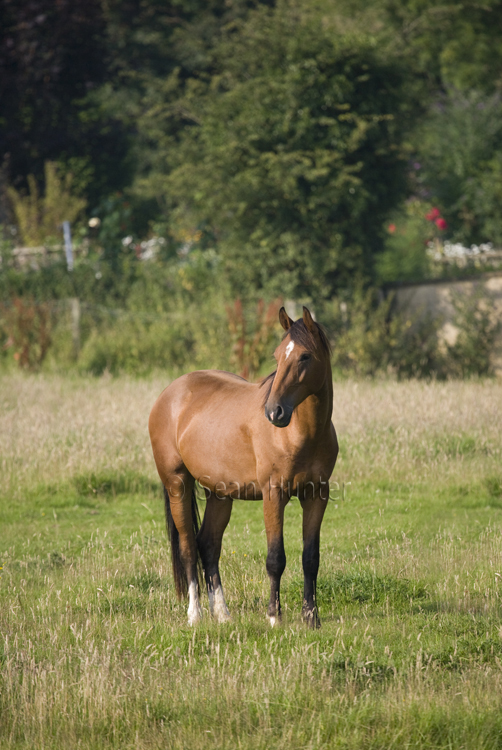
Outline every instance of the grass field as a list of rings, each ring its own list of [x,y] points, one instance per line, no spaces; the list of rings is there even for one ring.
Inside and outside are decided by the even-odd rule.
[[[342,489],[329,505],[322,531],[319,597],[322,630],[310,633],[301,623],[301,527],[298,501],[292,501],[286,511],[287,568],[283,580],[284,625],[272,631],[265,619],[268,588],[261,503],[237,503],[224,542],[221,570],[233,623],[217,627],[208,616],[196,630],[186,626],[186,607],[174,598],[160,489],[151,457],[146,427],[150,406],[164,385],[161,381],[6,376],[0,377],[0,748],[205,748],[477,748],[502,748],[502,382],[443,383],[336,383],[334,418],[342,449],[334,476]]]

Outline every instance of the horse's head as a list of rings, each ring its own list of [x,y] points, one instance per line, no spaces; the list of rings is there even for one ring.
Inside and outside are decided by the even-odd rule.
[[[318,393],[323,387],[328,376],[330,377],[330,346],[325,332],[313,319],[308,309],[303,307],[303,318],[294,322],[282,307],[279,313],[279,321],[286,332],[281,343],[274,353],[277,364],[277,369],[274,375],[270,376],[271,384],[265,404],[265,415],[272,424],[278,427],[285,427],[289,425],[294,409],[310,395]]]

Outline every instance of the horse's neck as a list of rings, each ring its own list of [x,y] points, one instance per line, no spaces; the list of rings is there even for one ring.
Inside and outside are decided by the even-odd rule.
[[[316,393],[306,398],[297,408],[298,416],[302,424],[306,429],[310,435],[321,434],[330,429],[333,407],[333,387],[331,367],[328,365],[325,379],[322,388]]]

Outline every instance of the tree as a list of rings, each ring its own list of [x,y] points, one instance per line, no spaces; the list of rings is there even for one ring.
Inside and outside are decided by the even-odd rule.
[[[395,34],[395,43],[408,51],[413,58],[416,71],[428,79],[433,95],[438,89],[453,88],[466,92],[473,88],[489,94],[502,86],[502,38],[500,31],[502,24],[502,0],[468,0],[461,2],[437,2],[433,0],[374,0],[374,4],[383,11],[385,22],[391,25]]]
[[[265,289],[269,294],[328,296],[338,284],[349,284],[356,273],[371,277],[374,257],[381,247],[381,227],[384,216],[401,196],[406,184],[402,142],[413,108],[406,91],[406,71],[397,59],[389,59],[370,36],[335,32],[323,25],[323,16],[304,3],[282,2],[274,9],[260,8],[226,34],[213,51],[213,74],[207,82],[196,81],[179,100],[156,101],[141,125],[150,132],[169,130],[169,123],[182,110],[189,125],[178,139],[166,138],[157,160],[157,169],[140,185],[153,193],[167,192],[176,222],[212,228],[236,293],[244,294],[251,289]]]
[[[439,99],[417,131],[416,147],[419,160],[422,166],[419,172],[420,186],[428,189],[444,210],[450,231],[454,238],[467,244],[502,240],[502,221],[500,217],[500,193],[501,189],[500,166],[502,159],[502,100],[499,94],[485,95],[478,91],[472,91],[466,94],[453,90]]]
[[[104,110],[97,100],[91,101],[88,96],[104,82],[107,72],[106,30],[100,0],[30,0],[20,3],[13,0],[3,0],[0,6],[0,123],[0,161],[6,163],[9,181],[20,184],[29,173],[42,178],[45,162],[49,160],[68,165],[83,185],[92,181],[91,196],[115,188],[124,178],[127,138],[120,121]]]

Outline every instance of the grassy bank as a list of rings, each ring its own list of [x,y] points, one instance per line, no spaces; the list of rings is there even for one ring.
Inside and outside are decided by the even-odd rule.
[[[292,501],[286,511],[286,549],[288,560],[283,589],[285,625],[272,631],[265,621],[268,584],[265,569],[265,543],[261,503],[237,503],[224,541],[222,575],[233,623],[216,627],[208,618],[195,631],[186,626],[185,606],[175,600],[164,528],[161,495],[150,452],[146,427],[149,409],[164,384],[160,381],[15,376],[0,379],[0,664],[0,747],[89,748],[390,748],[502,748],[502,485],[500,424],[502,384],[493,381],[440,383],[346,382],[335,384],[334,420],[342,449],[334,477],[342,489],[329,505],[322,531],[319,595],[322,630],[311,634],[301,625],[301,525],[298,501]]]

